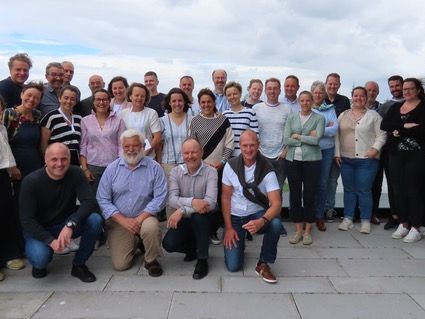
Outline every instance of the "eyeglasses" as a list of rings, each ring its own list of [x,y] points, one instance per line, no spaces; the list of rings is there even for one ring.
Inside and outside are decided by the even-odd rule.
[[[94,101],[98,103],[102,103],[101,102],[105,103],[109,103],[109,99],[105,98],[101,99],[102,98],[95,98]]]
[[[407,92],[416,90],[416,87],[408,87],[401,89],[404,91],[402,92]]]
[[[50,73],[49,76],[56,78],[58,77],[61,78],[64,76],[64,73]]]

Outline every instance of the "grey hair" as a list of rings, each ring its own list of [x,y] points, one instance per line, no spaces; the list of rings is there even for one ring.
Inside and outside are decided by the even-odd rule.
[[[325,92],[326,91],[324,83],[321,81],[317,80],[312,83],[310,91],[312,92],[317,88],[319,87],[321,90]]]
[[[127,129],[121,134],[120,138],[121,144],[123,143],[124,139],[129,138],[138,137],[142,145],[146,144],[145,143],[145,137],[143,133],[138,130],[134,129]]]

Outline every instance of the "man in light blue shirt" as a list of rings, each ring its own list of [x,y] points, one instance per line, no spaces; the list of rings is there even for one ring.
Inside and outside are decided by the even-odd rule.
[[[225,70],[221,69],[217,69],[212,72],[212,78],[214,85],[214,94],[216,97],[216,107],[219,112],[224,112],[224,111],[229,109],[230,107],[229,103],[224,93],[224,86],[226,85],[227,79],[227,73]]]
[[[165,175],[160,165],[150,158],[144,156],[144,143],[145,139],[142,133],[137,130],[128,129],[120,137],[123,150],[122,157],[109,164],[101,179],[97,194],[97,200],[101,208],[108,230],[108,241],[111,253],[113,267],[117,270],[126,270],[133,265],[136,248],[143,244],[145,251],[144,257],[145,267],[151,276],[157,277],[162,275],[162,269],[156,258],[162,255],[161,244],[161,232],[156,214],[164,208],[167,194],[167,185]]]
[[[283,86],[284,92],[284,96],[279,100],[280,102],[289,106],[291,110],[291,113],[298,113],[300,110],[300,106],[298,102],[297,95],[300,86],[299,85],[299,78],[294,75],[288,75],[285,79]]]

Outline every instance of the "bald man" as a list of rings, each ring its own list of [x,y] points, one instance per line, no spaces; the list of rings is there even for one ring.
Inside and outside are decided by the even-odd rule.
[[[51,262],[53,253],[63,251],[70,243],[72,238],[81,237],[80,246],[73,259],[71,275],[78,278],[84,282],[92,282],[96,280],[95,275],[86,267],[86,262],[92,253],[96,242],[102,230],[103,222],[100,214],[95,213],[96,205],[95,197],[80,168],[76,166],[70,166],[70,151],[66,145],[59,143],[53,143],[47,147],[45,154],[45,167],[35,171],[24,178],[21,189],[19,206],[21,222],[26,243],[25,249],[28,260],[32,266],[32,277],[41,279],[47,275],[47,266]],[[76,206],[77,198],[81,205]]]
[[[104,89],[105,85],[105,83],[101,75],[93,74],[95,75],[90,76],[88,85],[92,94],[88,97],[80,101],[74,108],[74,113],[79,115],[83,117],[88,115],[92,113],[93,109],[93,96],[92,98],[93,93],[100,89]]]

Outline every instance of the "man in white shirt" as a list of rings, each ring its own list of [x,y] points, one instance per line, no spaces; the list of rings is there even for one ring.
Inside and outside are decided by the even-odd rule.
[[[259,153],[259,141],[255,132],[246,129],[240,136],[241,155],[230,160],[224,167],[222,181],[222,210],[225,226],[224,246],[226,267],[229,271],[234,272],[239,270],[243,267],[245,238],[245,232],[264,234],[260,255],[255,270],[257,274],[265,281],[269,283],[274,283],[278,282],[267,263],[275,263],[277,252],[277,246],[282,229],[282,225],[278,216],[281,209],[281,190],[272,167],[267,159]]]
[[[284,92],[284,97],[279,101],[287,105],[290,107],[292,113],[298,113],[300,110],[300,106],[298,102],[297,95],[300,86],[299,85],[299,78],[294,75],[288,75],[285,79],[283,86]]]

